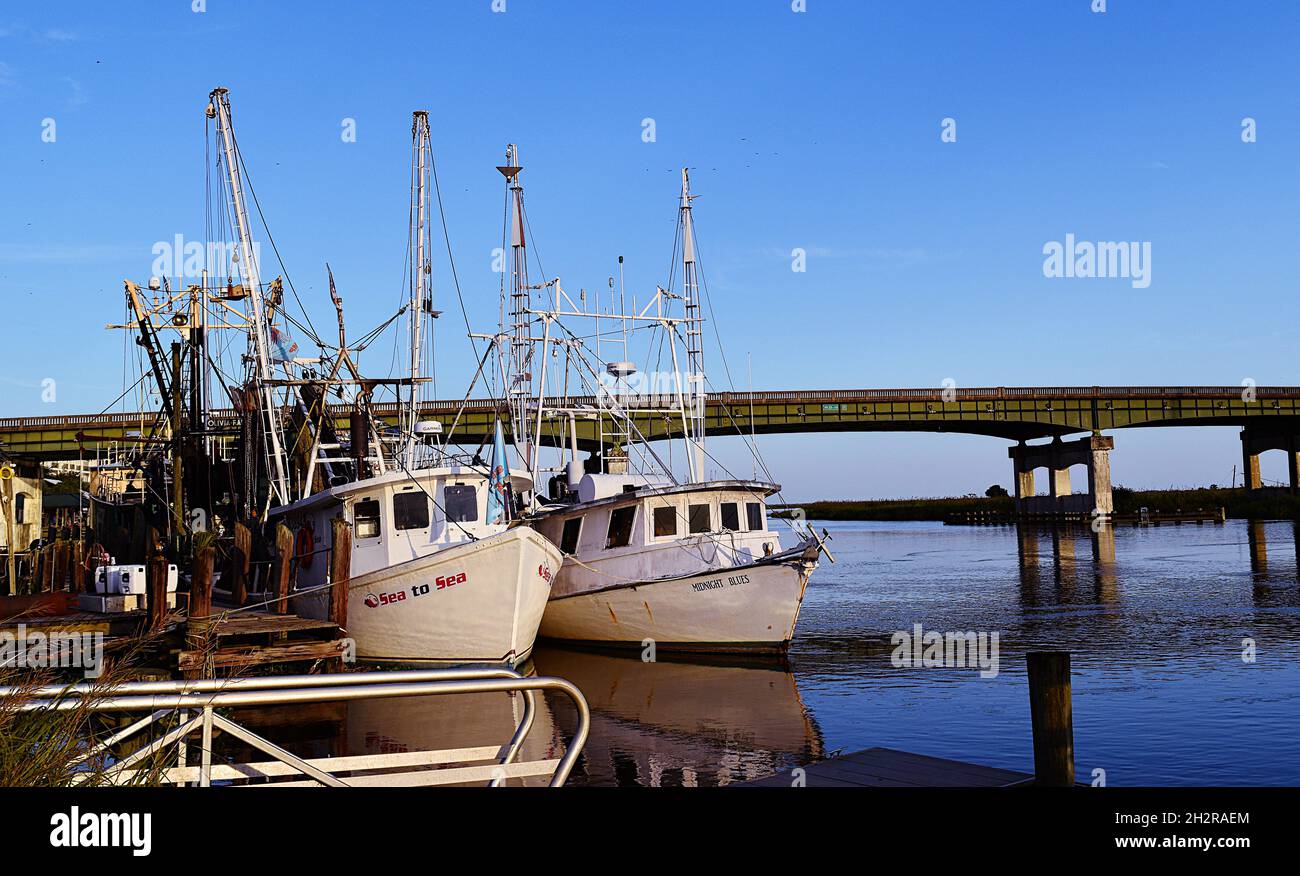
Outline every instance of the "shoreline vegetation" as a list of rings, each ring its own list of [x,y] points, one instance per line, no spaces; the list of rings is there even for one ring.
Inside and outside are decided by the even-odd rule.
[[[1252,491],[1214,486],[1181,490],[1150,490],[1138,491],[1118,486],[1113,489],[1115,514],[1138,514],[1142,508],[1163,514],[1224,508],[1228,518],[1247,519],[1300,519],[1300,496],[1293,495],[1285,488],[1268,488]],[[957,497],[868,500],[823,500],[772,506],[773,516],[789,518],[793,508],[801,508],[810,520],[941,521],[951,515],[978,512],[1009,514],[1013,513],[1013,499],[1005,495],[980,496],[969,495]]]

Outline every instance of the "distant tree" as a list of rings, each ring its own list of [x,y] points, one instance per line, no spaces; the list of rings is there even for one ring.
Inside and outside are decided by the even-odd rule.
[[[1006,497],[1009,495],[1007,490],[1000,485],[994,484],[986,490],[985,495],[990,498],[997,498]]]

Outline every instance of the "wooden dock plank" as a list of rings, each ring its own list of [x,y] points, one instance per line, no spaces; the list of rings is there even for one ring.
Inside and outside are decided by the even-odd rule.
[[[273,663],[342,657],[346,644],[344,640],[306,642],[298,644],[275,646],[232,647],[216,650],[212,656],[212,667],[217,668],[240,668]],[[205,655],[201,650],[180,651],[178,658],[178,668],[182,670],[203,669]]]
[[[332,630],[336,628],[335,624],[327,620],[318,620],[288,615],[269,614],[270,613],[242,613],[219,620],[215,625],[215,634],[219,637],[325,630]]]
[[[804,784],[809,787],[1002,787],[1033,778],[1026,773],[878,747],[803,765]],[[755,787],[791,787],[795,781],[792,771],[787,770],[770,777],[740,784]]]

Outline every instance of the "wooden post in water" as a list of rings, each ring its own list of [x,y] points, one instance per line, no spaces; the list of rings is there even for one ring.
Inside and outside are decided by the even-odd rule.
[[[243,523],[236,523],[234,529],[234,546],[231,565],[232,580],[230,590],[234,604],[241,607],[247,600],[247,578],[250,566],[252,537],[251,532]]]
[[[274,569],[275,594],[276,598],[275,611],[279,614],[288,614],[288,598],[290,591],[291,576],[294,548],[294,535],[285,524],[277,524],[276,529],[276,559]]]
[[[1047,787],[1072,787],[1075,783],[1075,770],[1072,718],[1071,668],[1069,652],[1028,652],[1027,659],[1035,770],[1035,785]]]
[[[165,554],[158,552],[149,560],[147,578],[147,593],[148,627],[151,632],[159,630],[164,626],[168,614],[167,597],[167,590],[169,563]]]
[[[206,656],[210,651],[210,636],[213,624],[211,617],[212,578],[216,552],[214,548],[206,547],[197,552],[193,561],[186,636],[186,650],[202,651]],[[211,660],[205,657],[202,669],[185,670],[185,678],[204,678],[214,674],[210,666]]]

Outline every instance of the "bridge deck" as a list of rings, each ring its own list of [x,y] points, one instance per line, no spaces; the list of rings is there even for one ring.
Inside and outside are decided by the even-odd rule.
[[[705,424],[710,435],[790,433],[829,431],[935,431],[968,433],[1023,440],[1113,429],[1160,426],[1243,426],[1278,419],[1277,426],[1292,429],[1300,419],[1300,387],[1011,387],[952,389],[791,390],[708,394]],[[14,456],[42,459],[74,458],[82,451],[93,453],[97,446],[126,439],[131,431],[148,436],[155,414],[109,413],[100,414],[0,418],[0,449]],[[488,438],[496,417],[506,412],[495,399],[477,399],[464,403],[459,400],[429,402],[422,407],[421,417],[440,420],[448,430],[461,412],[452,440],[473,446]],[[631,400],[637,426],[650,440],[680,436],[681,421],[655,410],[657,399],[642,397]],[[566,441],[568,421],[556,415],[543,421],[542,442],[559,445]],[[596,419],[578,418],[579,444],[586,450],[595,449],[598,433]],[[211,427],[217,431],[232,431],[236,423],[233,411],[214,411]],[[396,404],[376,405],[377,416],[389,423],[397,422]],[[341,431],[347,428],[347,408],[335,405],[331,410]],[[597,407],[595,397],[570,399],[574,403]]]

